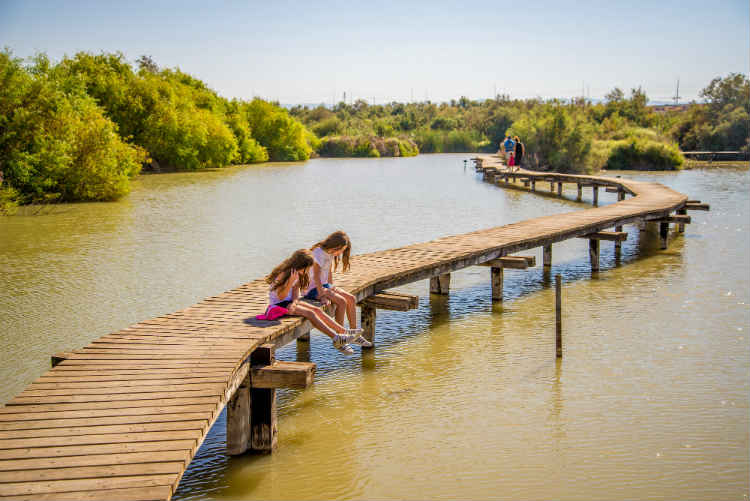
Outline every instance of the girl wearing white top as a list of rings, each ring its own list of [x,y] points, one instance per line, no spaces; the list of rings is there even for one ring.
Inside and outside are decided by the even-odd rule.
[[[294,252],[291,257],[287,259],[273,269],[265,279],[270,286],[269,291],[269,307],[276,305],[287,309],[291,315],[301,316],[309,320],[313,326],[331,338],[335,348],[346,354],[352,354],[353,350],[348,344],[353,343],[363,346],[373,346],[361,336],[347,335],[344,327],[332,319],[319,308],[307,303],[299,301],[300,289],[307,289],[309,282],[308,271],[312,266],[314,261],[310,251],[304,248]]]
[[[363,329],[357,328],[356,299],[352,294],[333,286],[333,272],[338,268],[339,260],[342,260],[342,272],[349,271],[350,263],[351,244],[349,237],[342,231],[336,231],[323,240],[315,244],[311,249],[314,263],[309,273],[309,284],[305,295],[305,299],[320,300],[324,305],[331,301],[336,305],[335,317],[337,322],[343,326],[345,314],[348,319],[350,328],[346,332],[350,334],[360,334]]]

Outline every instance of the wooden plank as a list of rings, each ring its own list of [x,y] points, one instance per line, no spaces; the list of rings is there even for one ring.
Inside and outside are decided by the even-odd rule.
[[[181,421],[142,423],[133,423],[113,425],[89,425],[69,426],[62,428],[53,428],[5,430],[0,430],[0,439],[12,439],[42,437],[69,436],[96,434],[135,433],[158,431],[204,430],[208,420],[187,420]]]
[[[316,366],[316,363],[306,362],[276,361],[272,365],[258,367],[251,368],[251,384],[253,388],[264,388],[268,389],[277,388],[305,388],[311,385],[313,380]]]
[[[47,458],[52,457],[74,456],[94,454],[114,454],[134,452],[159,452],[173,450],[194,450],[196,442],[195,440],[174,440],[172,441],[162,441],[85,445],[81,446],[49,447],[39,447],[16,449],[0,450],[0,460],[13,459]]]
[[[110,489],[102,489],[91,491],[78,491],[34,494],[33,499],[40,501],[99,501],[103,499],[110,501],[146,501],[165,500],[170,498],[172,494],[172,487],[168,486],[157,486],[153,487],[141,487]],[[8,501],[17,500],[28,500],[29,496],[24,494],[17,496],[3,496],[1,499]]]
[[[17,482],[0,484],[0,496],[34,496],[42,494],[83,491],[96,491],[104,489],[127,488],[138,488],[162,486],[171,486],[174,481],[175,474],[160,474],[156,475],[147,475],[97,478],[66,480],[57,480],[38,482]]]
[[[66,404],[47,406],[29,405],[0,408],[0,422],[9,421],[38,420],[44,418],[71,418],[104,417],[122,415],[139,415],[154,414],[162,412],[166,413],[187,412],[205,412],[211,406],[211,402],[206,402],[187,404],[181,402],[177,405],[171,405],[167,404],[155,405],[156,401],[148,400],[148,405],[128,407],[115,406],[110,408],[93,408],[86,406],[80,408],[81,403],[71,409],[63,408]],[[5,412],[10,409],[14,412]]]
[[[41,482],[45,481],[124,476],[132,476],[166,474],[179,475],[185,468],[185,464],[182,460],[172,462],[157,462],[134,464],[74,467],[38,469],[30,470],[0,471],[0,484],[14,482]]]
[[[577,238],[583,238],[591,240],[600,240],[620,242],[627,240],[627,232],[617,231],[601,231],[581,236]]]
[[[62,417],[45,419],[46,414],[41,414],[34,416],[38,419],[27,420],[5,421],[0,422],[0,430],[4,431],[23,430],[47,430],[59,432],[58,428],[92,427],[114,425],[138,426],[139,424],[158,423],[177,423],[183,421],[191,421],[198,420],[209,421],[212,417],[214,412],[190,412],[168,413],[107,416],[103,417],[69,418]]]
[[[168,431],[128,433],[96,434],[83,435],[23,438],[7,439],[0,439],[0,451],[16,449],[67,446],[145,442],[177,440],[197,440],[202,434],[202,430],[170,430]]]
[[[139,452],[98,454],[20,459],[0,460],[0,472],[15,472],[42,469],[59,469],[73,467],[104,466],[112,465],[143,464],[165,462],[181,462],[186,468],[191,458],[190,450],[184,449],[180,450]]]
[[[376,308],[389,310],[402,311],[407,311],[418,307],[419,297],[405,294],[380,292],[365,299],[363,302],[368,304]]]
[[[710,205],[706,203],[688,203],[686,204],[685,204],[684,208],[688,210],[696,210],[709,211],[710,209]]]
[[[65,402],[45,404],[12,400],[6,404],[5,408],[0,408],[0,415],[34,412],[76,410],[116,409],[142,407],[153,407],[156,402],[167,405],[216,404],[220,397],[214,396],[175,398],[162,396],[156,394],[146,394],[149,396],[135,400],[125,399],[121,400],[74,402]]]

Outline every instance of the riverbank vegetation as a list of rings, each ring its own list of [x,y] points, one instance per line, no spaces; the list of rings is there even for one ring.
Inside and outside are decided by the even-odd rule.
[[[645,91],[633,88],[628,96],[617,87],[599,104],[575,100],[509,99],[506,95],[478,102],[465,97],[438,104],[429,102],[371,105],[361,99],[349,104],[342,102],[331,108],[296,106],[289,110],[257,98],[249,101],[223,98],[201,81],[177,69],[162,69],[146,55],[130,65],[120,53],[93,54],[82,52],[54,64],[43,54],[24,62],[7,50],[0,52],[0,174],[0,213],[10,213],[17,204],[91,200],[115,200],[129,191],[131,180],[142,170],[194,170],[269,161],[304,161],[314,155],[329,157],[392,157],[445,152],[495,152],[506,134],[519,135],[526,147],[525,165],[534,169],[567,172],[589,172],[605,169],[680,169],[685,161],[680,150],[749,150],[750,83],[745,75],[735,74],[713,80],[700,92],[706,104],[693,103],[684,110],[658,112],[648,106]]]
[[[130,181],[142,168],[195,170],[266,161],[299,161],[308,159],[318,144],[317,138],[283,108],[259,99],[248,101],[224,99],[201,81],[176,69],[161,69],[148,57],[139,58],[136,69],[120,53],[95,55],[83,52],[54,64],[43,54],[25,63],[4,49],[0,54],[0,168],[4,178],[0,190],[0,211],[9,212],[17,203],[42,203],[54,201],[115,200],[130,190]]]
[[[748,118],[750,111],[750,83],[745,75],[731,74],[725,78],[715,78],[700,94],[706,104],[693,103],[684,110],[658,111],[647,105],[648,97],[641,88],[631,89],[629,96],[619,88],[613,89],[601,103],[594,104],[581,99],[569,101],[533,99],[513,100],[505,96],[479,101],[462,98],[439,104],[429,102],[371,105],[361,99],[349,104],[340,101],[334,108],[298,106],[289,111],[319,137],[324,145],[319,151],[321,156],[341,156],[366,155],[375,149],[363,145],[374,137],[413,141],[421,153],[446,152],[495,152],[506,133],[519,136],[527,147],[526,165],[536,169],[570,172],[590,172],[602,169],[680,169],[685,161],[680,150],[711,149],[748,150]]]

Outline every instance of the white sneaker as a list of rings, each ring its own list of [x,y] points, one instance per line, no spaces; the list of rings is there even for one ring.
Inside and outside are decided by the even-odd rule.
[[[357,345],[368,348],[373,346],[373,344],[362,336],[360,335],[356,335],[350,342]]]
[[[347,355],[351,355],[355,352],[348,343],[350,342],[349,336],[341,335],[336,335],[333,340],[333,346],[339,351]]]

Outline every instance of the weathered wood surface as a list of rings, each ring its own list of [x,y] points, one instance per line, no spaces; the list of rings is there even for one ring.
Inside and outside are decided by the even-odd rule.
[[[380,309],[400,311],[406,311],[417,308],[419,304],[419,297],[395,292],[380,292],[365,299],[362,303]]]
[[[225,405],[248,380],[248,358],[260,344],[285,344],[310,331],[310,323],[291,316],[274,322],[258,322],[251,319],[266,309],[267,283],[257,279],[178,311],[141,322],[93,340],[88,346],[71,352],[0,409],[0,496],[40,499],[169,499],[187,466]],[[383,251],[352,256],[350,272],[336,275],[336,285],[354,294],[359,302],[379,291],[416,281],[434,278],[441,292],[447,292],[449,273],[511,254],[585,235],[649,218],[666,217],[678,209],[701,210],[703,205],[686,206],[687,196],[659,184],[602,177],[520,171],[515,177],[561,183],[618,187],[633,197],[604,207],[552,215]],[[267,410],[276,405],[274,389],[251,389],[253,402],[266,402],[249,439],[252,447],[271,450],[276,444],[276,424]],[[487,155],[477,165],[502,170],[499,158]]]

